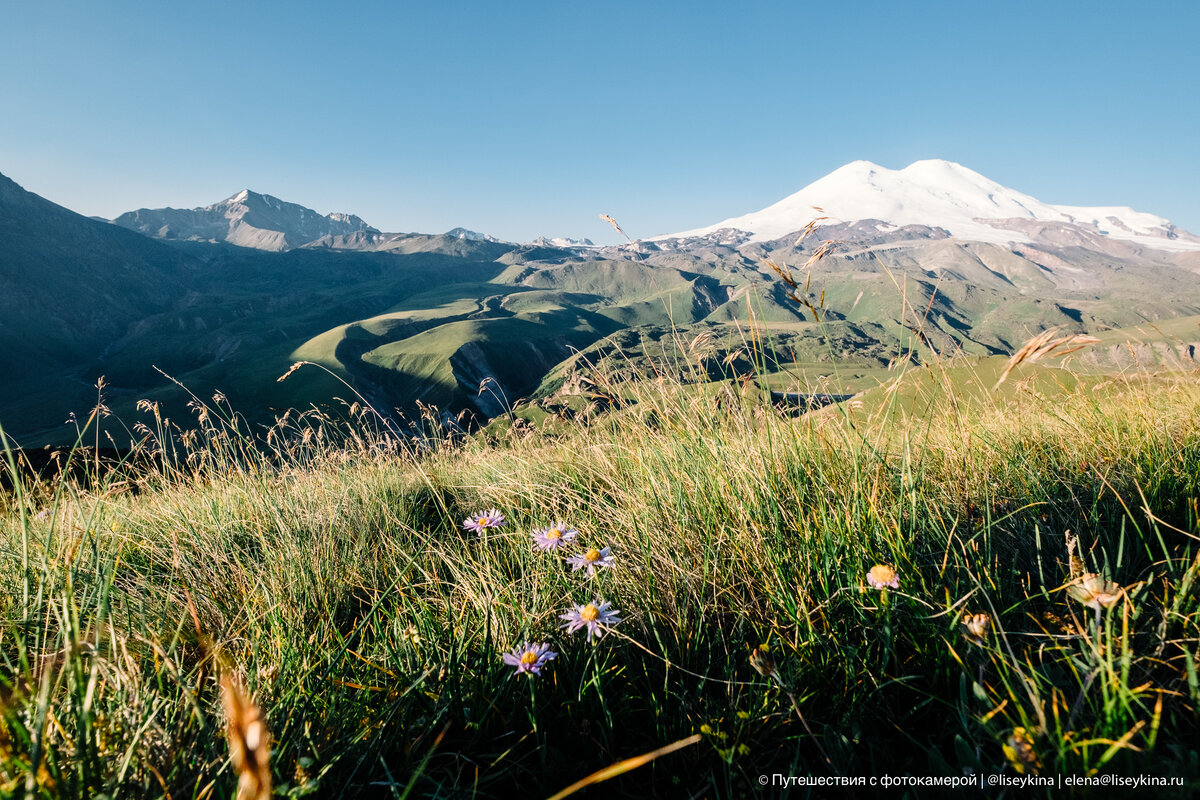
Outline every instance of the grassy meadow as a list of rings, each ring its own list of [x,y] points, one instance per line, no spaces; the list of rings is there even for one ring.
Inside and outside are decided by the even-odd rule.
[[[221,398],[194,405],[198,428],[182,433],[145,404],[138,454],[87,482],[18,480],[0,502],[0,796],[223,798],[254,795],[268,780],[276,797],[548,797],[609,766],[575,797],[741,797],[778,795],[759,776],[1005,775],[1148,775],[1183,779],[1161,796],[1190,796],[1200,785],[1200,539],[1200,385],[1194,372],[1078,376],[1043,362],[1021,365],[995,390],[1005,359],[897,363],[884,383],[849,402],[799,416],[780,413],[753,380],[715,383],[684,343],[660,379],[594,377],[586,392],[609,403],[608,412],[512,425],[507,416],[473,437],[443,435],[431,413],[423,440],[398,439],[359,404],[349,408],[350,424],[294,413],[257,438]],[[555,550],[537,547],[532,534],[560,522],[578,535]],[[587,621],[603,600],[620,616],[604,626],[567,631],[563,615]],[[472,532],[463,521],[494,508],[506,524]],[[548,642],[552,661],[520,656]],[[694,369],[705,389],[676,378]],[[594,570],[571,568],[593,550]]]

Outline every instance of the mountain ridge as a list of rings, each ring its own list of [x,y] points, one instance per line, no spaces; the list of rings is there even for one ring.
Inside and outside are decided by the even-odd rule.
[[[298,248],[326,237],[345,236],[359,232],[380,233],[356,215],[338,212],[323,215],[307,207],[271,196],[244,189],[228,198],[208,206],[186,209],[165,208],[155,209],[144,208],[124,213],[112,220],[113,224],[159,239],[211,242],[222,242],[265,251],[280,252]]]

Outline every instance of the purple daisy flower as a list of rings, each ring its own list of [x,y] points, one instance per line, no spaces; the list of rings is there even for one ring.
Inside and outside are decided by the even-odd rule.
[[[485,511],[480,511],[476,512],[466,519],[463,524],[464,528],[473,532],[482,535],[488,528],[497,528],[505,524],[505,517],[497,510],[493,508]]]
[[[516,667],[515,674],[520,674],[526,672],[535,675],[540,675],[541,668],[557,657],[557,653],[550,651],[548,643],[535,643],[525,642],[522,646],[516,647],[512,651],[503,654],[502,659],[507,664]]]
[[[586,626],[588,633],[587,637],[589,642],[594,635],[598,639],[602,634],[604,628],[613,626],[622,621],[617,610],[611,608],[611,603],[597,599],[593,602],[578,606],[561,615],[561,619],[566,620],[566,624],[560,626],[566,629],[568,633],[572,633]]]
[[[576,538],[578,534],[577,530],[568,526],[563,521],[556,521],[549,527],[536,530],[531,534],[537,547],[545,551],[554,550],[558,548],[564,543]]]
[[[569,557],[567,561],[573,568],[573,572],[586,568],[588,577],[592,577],[597,569],[602,567],[611,568],[613,564],[613,558],[610,554],[610,548],[606,547],[601,550],[589,549],[581,554]]]

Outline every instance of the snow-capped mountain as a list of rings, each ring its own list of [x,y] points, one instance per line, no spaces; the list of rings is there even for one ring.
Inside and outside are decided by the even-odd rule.
[[[896,171],[867,161],[855,161],[840,168],[769,207],[702,228],[651,238],[658,243],[678,239],[707,238],[734,245],[746,242],[774,240],[803,229],[813,219],[824,217],[819,226],[875,219],[881,231],[908,225],[940,227],[956,238],[993,243],[1024,242],[1054,234],[1056,226],[1064,227],[1062,233],[1126,241],[1164,250],[1200,250],[1200,238],[1181,230],[1165,218],[1124,207],[1084,207],[1051,205],[1004,186],[959,164],[943,160],[922,160]]]
[[[591,240],[586,238],[556,237],[540,236],[528,243],[535,246],[566,248],[594,248],[595,244]]]
[[[479,232],[462,227],[456,227],[443,234],[447,237],[471,241],[481,241],[497,243],[503,241],[491,235]]]
[[[303,206],[247,190],[243,191],[210,206],[192,209],[141,209],[123,214],[111,222],[156,238],[228,243],[267,251],[281,251],[299,247],[325,237],[343,236],[361,231],[378,232],[354,214],[335,213],[324,215]]]

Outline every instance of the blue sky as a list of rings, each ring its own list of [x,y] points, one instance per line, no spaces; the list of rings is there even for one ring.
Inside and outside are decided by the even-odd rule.
[[[518,241],[544,234],[616,240],[597,214],[610,213],[635,237],[698,227],[769,205],[849,161],[864,158],[896,169],[922,158],[948,158],[1049,203],[1134,206],[1200,232],[1200,6],[1189,3],[950,2],[946,3],[660,2],[191,2],[62,1],[10,4],[0,13],[0,173],[80,213],[110,217],[132,208],[207,205],[246,187],[325,211],[351,211],[384,230],[438,232],[460,225]]]

